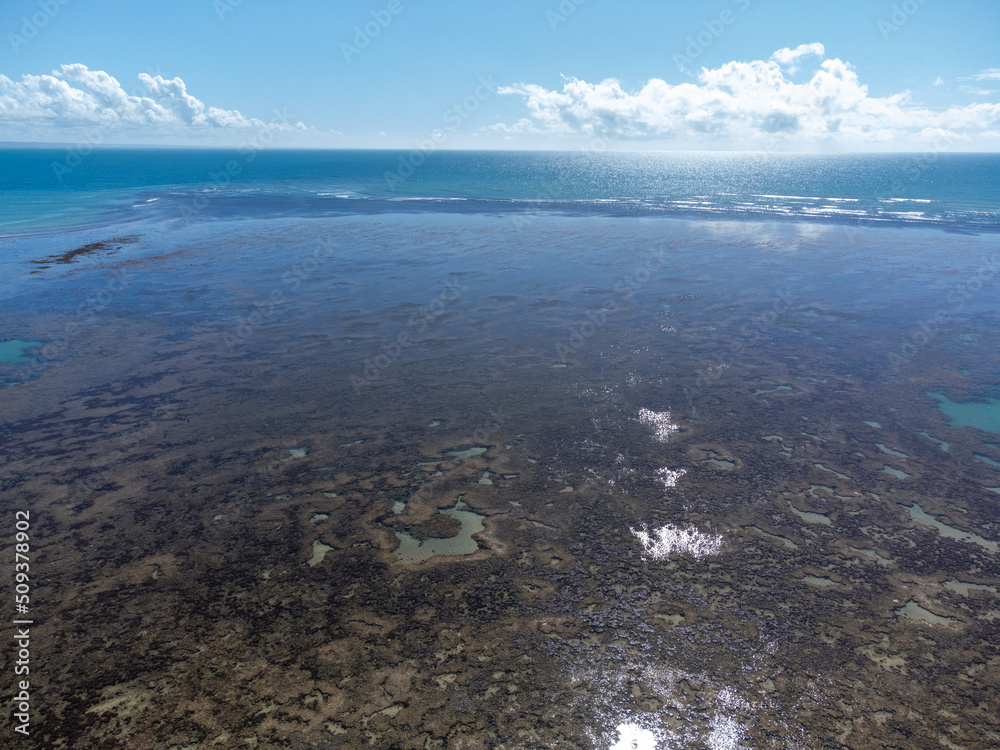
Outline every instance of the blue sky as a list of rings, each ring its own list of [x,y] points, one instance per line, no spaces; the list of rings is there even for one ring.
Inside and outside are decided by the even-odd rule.
[[[0,15],[0,140],[74,142],[239,145],[257,137],[274,146],[408,148],[421,143],[441,148],[760,148],[798,150],[1000,149],[1000,4],[992,0],[814,0],[716,0],[709,2],[574,0],[507,0],[501,3],[412,0],[302,0],[294,5],[252,0],[5,0]]]

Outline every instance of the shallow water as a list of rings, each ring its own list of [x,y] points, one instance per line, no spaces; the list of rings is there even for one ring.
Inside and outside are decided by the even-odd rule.
[[[951,424],[959,426],[974,427],[985,432],[1000,434],[1000,399],[990,398],[984,401],[965,402],[957,403],[952,401],[944,394],[928,392],[937,401],[941,411],[949,417]]]
[[[467,509],[467,505],[459,499],[453,507],[444,509],[438,512],[456,519],[461,523],[457,533],[449,537],[431,537],[418,540],[405,530],[395,532],[400,543],[394,553],[403,564],[412,564],[424,562],[436,556],[456,556],[474,554],[480,547],[474,536],[485,530],[482,521],[484,517],[473,511]]]
[[[947,296],[998,253],[997,238],[930,231],[615,218],[440,214],[432,213],[144,226],[136,243],[33,274],[29,262],[94,240],[70,234],[19,239],[10,251],[24,263],[0,304],[12,339],[41,343],[26,362],[0,362],[5,437],[5,504],[31,503],[45,618],[39,629],[37,745],[161,747],[167,723],[171,746],[608,748],[635,741],[662,747],[836,748],[994,746],[1000,741],[995,715],[1000,654],[989,589],[958,590],[944,581],[1000,587],[995,469],[976,456],[996,456],[990,435],[951,420],[926,393],[980,405],[999,386],[1000,316],[989,287],[954,309]],[[921,326],[946,307],[949,316],[931,337]]]

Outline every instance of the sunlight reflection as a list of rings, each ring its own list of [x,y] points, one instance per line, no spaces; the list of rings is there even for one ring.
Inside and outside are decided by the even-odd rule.
[[[712,730],[707,740],[707,744],[710,750],[738,750],[744,734],[744,728],[734,716],[719,713],[712,722]],[[720,690],[718,696],[718,702],[726,711],[734,713],[740,709],[748,710],[749,706],[746,701],[740,698],[732,688],[727,686]]]
[[[644,408],[640,408],[639,413],[639,421],[643,424],[654,427],[655,431],[654,435],[657,440],[661,442],[667,442],[670,432],[677,431],[680,427],[670,421],[670,412],[657,412]]]
[[[627,723],[617,726],[619,738],[617,742],[608,749],[610,750],[656,750],[658,742],[657,736],[651,731],[636,724]]]
[[[661,560],[667,558],[674,552],[691,555],[698,559],[720,553],[723,539],[721,535],[706,534],[693,526],[683,530],[669,524],[653,531],[653,535],[644,527],[638,531],[630,527],[630,532],[642,543],[644,556],[648,555],[654,560]]]
[[[656,470],[656,473],[660,478],[666,489],[669,489],[675,487],[679,479],[686,473],[686,469],[672,470],[666,467]]]

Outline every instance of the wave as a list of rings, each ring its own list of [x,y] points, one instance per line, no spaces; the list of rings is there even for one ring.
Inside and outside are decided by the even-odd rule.
[[[160,189],[140,191],[99,205],[80,206],[81,211],[70,211],[72,200],[62,207],[63,230],[82,222],[88,226],[137,221],[211,221],[279,217],[322,217],[404,212],[490,214],[637,217],[747,221],[791,221],[880,226],[935,227],[953,231],[979,233],[1000,231],[1000,212],[929,199],[833,197],[727,193],[646,197],[626,196],[562,197],[479,197],[472,195],[385,195],[369,190],[329,187],[306,189],[286,185],[215,187],[174,185]],[[22,236],[54,228],[51,223],[35,228],[21,216],[0,222],[0,236]]]
[[[1000,230],[1000,213],[951,205],[942,201],[879,198],[873,199],[801,196],[720,194],[713,196],[528,198],[439,195],[388,195],[366,194],[360,191],[320,190],[289,190],[283,187],[279,190],[194,192],[186,193],[173,190],[159,195],[156,203],[145,202],[131,208],[139,212],[167,219],[186,204],[201,197],[201,206],[196,215],[215,220],[277,214],[284,216],[319,216],[402,212],[503,214],[701,218],[712,219],[796,221],[856,224],[915,226],[934,226],[962,231],[987,232]]]

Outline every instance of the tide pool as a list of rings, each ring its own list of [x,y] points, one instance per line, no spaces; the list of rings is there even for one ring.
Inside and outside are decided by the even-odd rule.
[[[26,363],[36,361],[28,352],[31,348],[43,346],[43,342],[33,341],[26,341],[14,339],[0,342],[0,362],[11,363]]]
[[[935,399],[941,412],[948,416],[952,425],[957,426],[973,427],[982,431],[1000,434],[1000,399],[991,398],[984,402],[953,402],[946,395],[928,390],[926,394]]]

